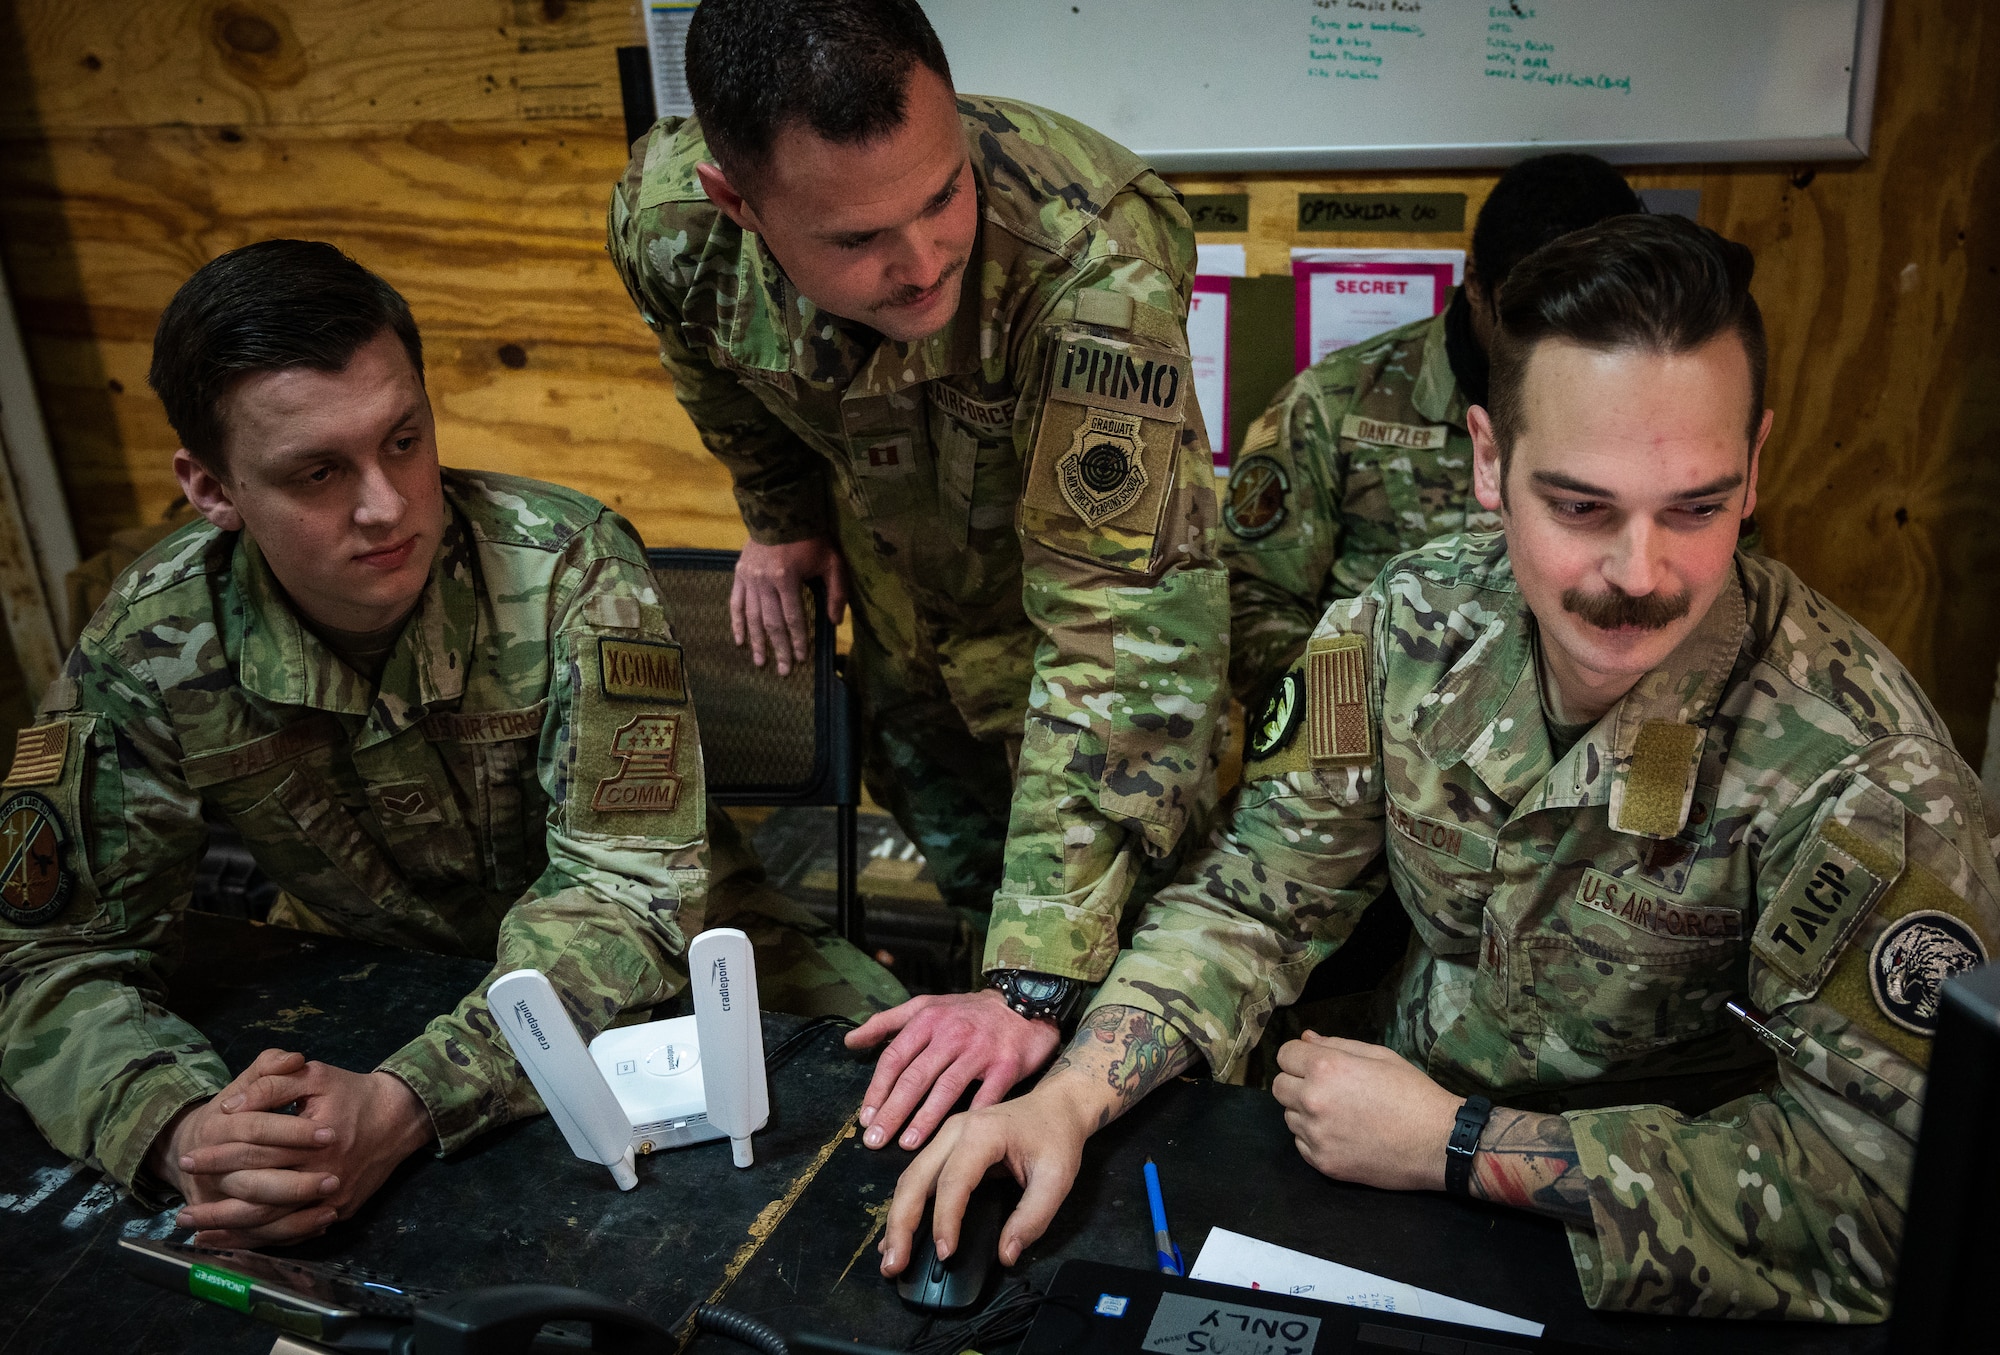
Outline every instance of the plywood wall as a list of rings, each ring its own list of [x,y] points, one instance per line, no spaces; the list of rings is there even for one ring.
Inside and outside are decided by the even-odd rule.
[[[634,0],[18,0],[0,14],[0,257],[12,282],[84,550],[160,511],[174,493],[166,461],[175,442],[143,380],[158,311],[189,271],[226,248],[282,234],[330,239],[385,275],[410,298],[424,331],[446,460],[572,482],[621,508],[654,544],[737,545],[743,538],[723,473],[700,449],[602,252],[602,203],[625,158],[614,48],[641,40]],[[2000,639],[2000,236],[2000,15],[1968,0],[1895,0],[1889,5],[1873,158],[1862,166],[1692,167],[1634,173],[1637,185],[1701,188],[1703,221],[1753,246],[1771,339],[1777,428],[1767,454],[1761,515],[1770,549],[1885,638],[1932,692],[1966,752],[1979,756]],[[1490,174],[1188,177],[1187,191],[1249,191],[1251,271],[1282,271],[1295,243],[1463,245],[1463,236],[1297,235],[1293,205],[1298,191],[1383,189],[1465,191],[1469,224],[1493,181]]]

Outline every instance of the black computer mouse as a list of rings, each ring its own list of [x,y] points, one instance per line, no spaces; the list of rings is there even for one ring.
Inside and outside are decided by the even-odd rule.
[[[1000,1268],[997,1252],[1003,1226],[1018,1201],[1019,1193],[1010,1180],[988,1179],[973,1191],[960,1226],[958,1244],[949,1260],[937,1259],[930,1208],[926,1210],[913,1239],[910,1259],[896,1281],[899,1297],[912,1308],[926,1312],[960,1311],[974,1306],[986,1290],[991,1278]]]

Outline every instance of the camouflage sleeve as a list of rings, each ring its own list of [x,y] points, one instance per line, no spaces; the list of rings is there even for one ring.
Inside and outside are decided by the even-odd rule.
[[[2000,940],[2000,887],[1976,781],[1948,744],[1923,736],[1884,738],[1815,777],[1772,827],[1757,865],[1758,920],[1749,946],[1748,993],[1777,1037],[1775,1087],[1693,1118],[1650,1106],[1569,1113],[1580,1165],[1589,1177],[1594,1229],[1571,1228],[1572,1249],[1587,1300],[1593,1308],[1864,1323],[1886,1316],[1894,1281],[1939,985],[1996,953]],[[1785,711],[1762,730],[1742,727],[1742,739],[1783,737]]]
[[[1324,609],[1333,567],[1340,550],[1343,472],[1337,434],[1353,380],[1336,358],[1300,373],[1250,427],[1235,458],[1224,496],[1218,552],[1229,576],[1231,621],[1230,685],[1236,698],[1251,707],[1300,656]]]
[[[1234,1081],[1275,1009],[1294,1002],[1314,967],[1339,947],[1382,887],[1383,796],[1379,741],[1367,757],[1315,762],[1310,755],[1306,670],[1309,660],[1292,667],[1251,720],[1243,785],[1228,827],[1144,910],[1131,941],[1093,1000],[1093,1007],[1132,1006],[1171,1021],[1204,1055],[1214,1076]],[[1375,690],[1380,691],[1378,599],[1366,597],[1333,604],[1311,639],[1315,646],[1342,636],[1370,636]]]
[[[1143,859],[1171,854],[1206,788],[1223,691],[1228,631],[1226,577],[1211,553],[1216,511],[1210,453],[1189,379],[1185,322],[1193,272],[1192,236],[1185,213],[1160,181],[1147,176],[1109,203],[1090,253],[1047,292],[1015,368],[1025,373],[1019,409],[1034,412],[1033,433],[1015,424],[1028,479],[1018,511],[1025,613],[1040,632],[1005,852],[1003,883],[993,905],[985,967],[1027,968],[1095,982],[1117,955],[1119,920]],[[1136,399],[1098,406],[1057,401],[1055,367],[1089,350],[1147,372],[1173,371],[1180,421],[1152,419]],[[1106,445],[1118,449],[1101,493],[1063,472]]]
[[[495,967],[473,992],[380,1066],[410,1084],[430,1113],[441,1153],[449,1153],[486,1130],[543,1108],[487,1010],[484,993],[492,980],[516,968],[535,967],[550,977],[586,1042],[623,1012],[663,1001],[685,986],[683,908],[698,914],[706,886],[703,783],[698,735],[680,660],[637,537],[608,511],[602,524],[571,543],[591,542],[548,614],[551,685],[539,761],[551,805],[546,832],[548,867],[500,923]]]
[[[607,225],[607,251],[641,317],[657,338],[661,363],[673,380],[676,397],[690,416],[705,446],[729,470],[741,516],[752,539],[763,544],[778,544],[828,535],[832,530],[828,513],[823,459],[793,432],[732,373],[715,366],[685,341],[681,330],[682,260],[674,244],[686,242],[686,231],[669,236],[661,217],[672,205],[637,210],[647,142],[642,141],[611,197]],[[696,260],[687,258],[684,266],[691,271]]]
[[[180,777],[177,738],[146,670],[149,663],[172,665],[204,637],[160,625],[115,642],[123,612],[114,602],[97,614],[44,702],[45,719],[18,736],[15,762],[0,798],[0,848],[9,860],[0,890],[0,1077],[54,1147],[108,1174],[153,1209],[165,1206],[169,1192],[141,1170],[153,1141],[181,1110],[219,1091],[230,1075],[201,1033],[160,1005],[174,940],[206,836],[198,797]]]

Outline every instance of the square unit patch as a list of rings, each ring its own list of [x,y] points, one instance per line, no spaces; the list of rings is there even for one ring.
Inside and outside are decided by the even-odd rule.
[[[610,754],[622,763],[619,772],[598,782],[592,800],[592,808],[601,813],[635,812],[672,813],[679,801],[682,780],[674,772],[680,719],[679,715],[651,714],[636,716],[622,725],[611,738]]]

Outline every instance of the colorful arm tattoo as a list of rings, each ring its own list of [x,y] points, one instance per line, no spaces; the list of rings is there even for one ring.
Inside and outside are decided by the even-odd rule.
[[[1495,1107],[1482,1134],[1473,1164],[1469,1189],[1472,1196],[1569,1221],[1587,1223],[1592,1221],[1587,1177],[1582,1173],[1572,1131],[1561,1115],[1531,1113]]]
[[[1099,1128],[1194,1062],[1195,1053],[1177,1027],[1150,1012],[1114,1005],[1089,1012],[1067,1048],[1049,1070],[1049,1077],[1068,1068],[1102,1074],[1106,1085],[1116,1096],[1116,1103],[1100,1113]]]

